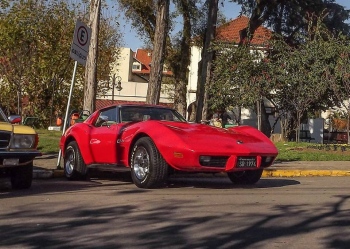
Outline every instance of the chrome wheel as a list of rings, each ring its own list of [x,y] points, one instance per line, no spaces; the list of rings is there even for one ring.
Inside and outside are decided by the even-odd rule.
[[[161,186],[165,184],[167,180],[168,172],[168,165],[159,152],[157,148],[154,143],[150,137],[140,137],[135,143],[132,150],[130,162],[131,166],[131,176],[133,181],[135,185],[141,188],[153,188]]]
[[[149,173],[150,161],[149,155],[147,151],[144,147],[137,147],[134,153],[133,169],[136,177],[141,181],[146,178]]]
[[[64,172],[66,177],[70,180],[72,180],[85,179],[87,174],[87,168],[84,162],[77,144],[75,141],[71,141],[67,146],[64,158]]]
[[[70,150],[65,153],[67,153],[65,163],[65,170],[67,173],[68,174],[72,174],[74,169],[75,159],[75,155],[74,150],[70,149]]]

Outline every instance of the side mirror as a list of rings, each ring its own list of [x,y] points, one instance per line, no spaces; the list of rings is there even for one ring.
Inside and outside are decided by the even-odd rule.
[[[11,124],[21,123],[22,120],[20,115],[12,115],[8,117],[8,121],[9,120]]]

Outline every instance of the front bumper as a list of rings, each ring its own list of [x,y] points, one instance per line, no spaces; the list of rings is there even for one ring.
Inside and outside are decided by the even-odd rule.
[[[188,155],[181,158],[177,158],[169,163],[174,169],[182,171],[193,172],[211,172],[215,173],[222,172],[229,172],[238,171],[255,170],[265,168],[271,166],[277,155],[275,154],[253,153],[230,155],[215,155],[194,153],[190,156]],[[253,167],[248,165],[244,165],[240,166],[237,159],[241,157],[246,158],[255,158],[255,163]],[[200,158],[202,156],[207,156],[210,155],[211,159],[208,163],[201,163]],[[266,159],[269,158],[269,160]]]
[[[27,150],[23,151],[19,150],[17,151],[0,151],[0,168],[5,168],[14,167],[18,166],[25,165],[33,161],[35,157],[40,156],[43,154],[37,150],[33,150],[29,151]]]

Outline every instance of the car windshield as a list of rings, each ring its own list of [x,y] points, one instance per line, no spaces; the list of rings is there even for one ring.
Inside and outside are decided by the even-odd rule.
[[[7,118],[2,109],[0,107],[0,122],[8,122]]]
[[[153,107],[125,106],[120,109],[120,118],[121,122],[143,121],[148,120],[162,120],[167,121],[186,122],[185,118],[181,116],[178,112],[172,109],[157,107]]]

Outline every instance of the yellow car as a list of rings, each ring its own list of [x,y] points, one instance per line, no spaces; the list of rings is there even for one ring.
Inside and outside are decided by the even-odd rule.
[[[20,125],[21,119],[19,116],[10,116],[8,119],[0,107],[0,177],[11,177],[11,185],[13,189],[25,189],[31,187],[33,175],[33,159],[42,154],[37,150],[38,140],[38,135],[32,127]]]

